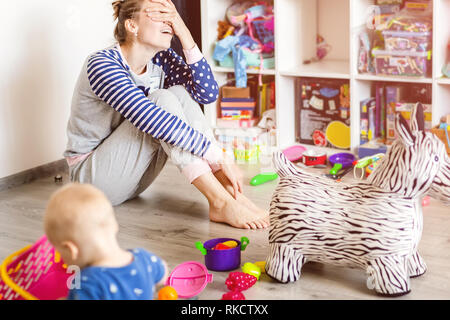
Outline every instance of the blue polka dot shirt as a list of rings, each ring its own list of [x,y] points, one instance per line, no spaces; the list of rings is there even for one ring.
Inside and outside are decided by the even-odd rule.
[[[94,267],[88,267],[83,269],[80,274],[79,288],[74,288],[69,290],[68,300],[152,300],[154,295],[154,287],[164,276],[165,272],[165,268],[161,259],[144,249],[135,249],[131,251],[134,257],[133,262],[127,266],[116,268]]]

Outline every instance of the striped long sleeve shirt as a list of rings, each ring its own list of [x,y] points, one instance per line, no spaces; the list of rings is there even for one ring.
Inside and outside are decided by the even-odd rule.
[[[212,142],[204,135],[175,115],[164,110],[148,99],[144,88],[139,88],[133,79],[131,70],[121,53],[120,46],[116,45],[89,56],[79,77],[72,103],[71,115],[68,126],[68,147],[64,155],[69,158],[87,154],[96,148],[121,122],[124,118],[129,121],[140,130],[158,139],[189,152],[197,156],[205,158]],[[152,72],[161,75],[161,88],[168,88],[175,85],[183,85],[197,103],[207,104],[214,102],[218,96],[218,85],[206,60],[196,46],[200,59],[188,64],[171,49],[158,53],[147,66],[147,72]]]

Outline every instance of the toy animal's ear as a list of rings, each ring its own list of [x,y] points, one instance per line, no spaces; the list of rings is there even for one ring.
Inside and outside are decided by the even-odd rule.
[[[411,131],[410,127],[407,122],[401,114],[397,114],[396,121],[396,125],[397,131],[399,135],[405,144],[409,146],[414,144],[415,138],[415,137]]]
[[[411,130],[414,132],[420,131],[424,131],[425,129],[424,110],[423,106],[419,101],[414,107],[411,114]]]

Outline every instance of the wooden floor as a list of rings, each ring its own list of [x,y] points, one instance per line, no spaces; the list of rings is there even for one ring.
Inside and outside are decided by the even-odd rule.
[[[250,231],[237,229],[221,224],[213,223],[208,220],[208,208],[206,200],[193,186],[189,185],[173,165],[168,164],[153,185],[138,198],[115,208],[120,227],[119,240],[124,248],[144,247],[165,259],[171,269],[182,262],[194,260],[204,263],[204,259],[193,243],[219,237],[228,237],[240,239],[243,235],[250,239],[250,244],[242,254],[242,263],[265,260],[268,246],[268,231]],[[261,299],[383,299],[366,288],[366,276],[364,271],[340,268],[311,263],[303,268],[302,278],[294,284],[280,284],[263,275],[258,283],[252,288],[244,293],[248,300]],[[13,189],[0,192],[0,259],[33,242],[43,235],[42,219],[46,203],[51,193],[62,185],[54,183],[53,178],[42,179]],[[411,280],[412,292],[407,295],[396,299],[450,299],[450,210],[433,200],[430,205],[424,208],[424,231],[419,251],[429,266],[427,273],[421,277]],[[224,282],[229,272],[211,272],[215,280],[199,295],[199,299],[219,300],[226,289]],[[257,187],[245,186],[245,194],[262,207],[267,208],[277,181]],[[245,170],[248,179],[259,171],[257,167],[250,167]],[[68,183],[68,177],[64,175],[64,183]]]

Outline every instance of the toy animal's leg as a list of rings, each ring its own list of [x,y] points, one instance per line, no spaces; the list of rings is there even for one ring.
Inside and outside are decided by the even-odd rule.
[[[408,261],[408,273],[410,277],[414,278],[422,275],[426,272],[427,268],[426,264],[422,258],[416,250],[409,258]]]
[[[283,283],[292,282],[298,280],[301,274],[301,269],[306,260],[299,250],[293,249],[291,245],[287,244],[279,243],[270,243],[270,252],[268,257],[266,261],[266,274],[279,281]]]
[[[410,280],[408,272],[408,258],[405,256],[386,256],[375,259],[369,262],[367,269],[369,276],[367,280],[367,285],[369,289],[375,289],[376,292],[382,295],[391,296],[400,296],[410,292]]]

